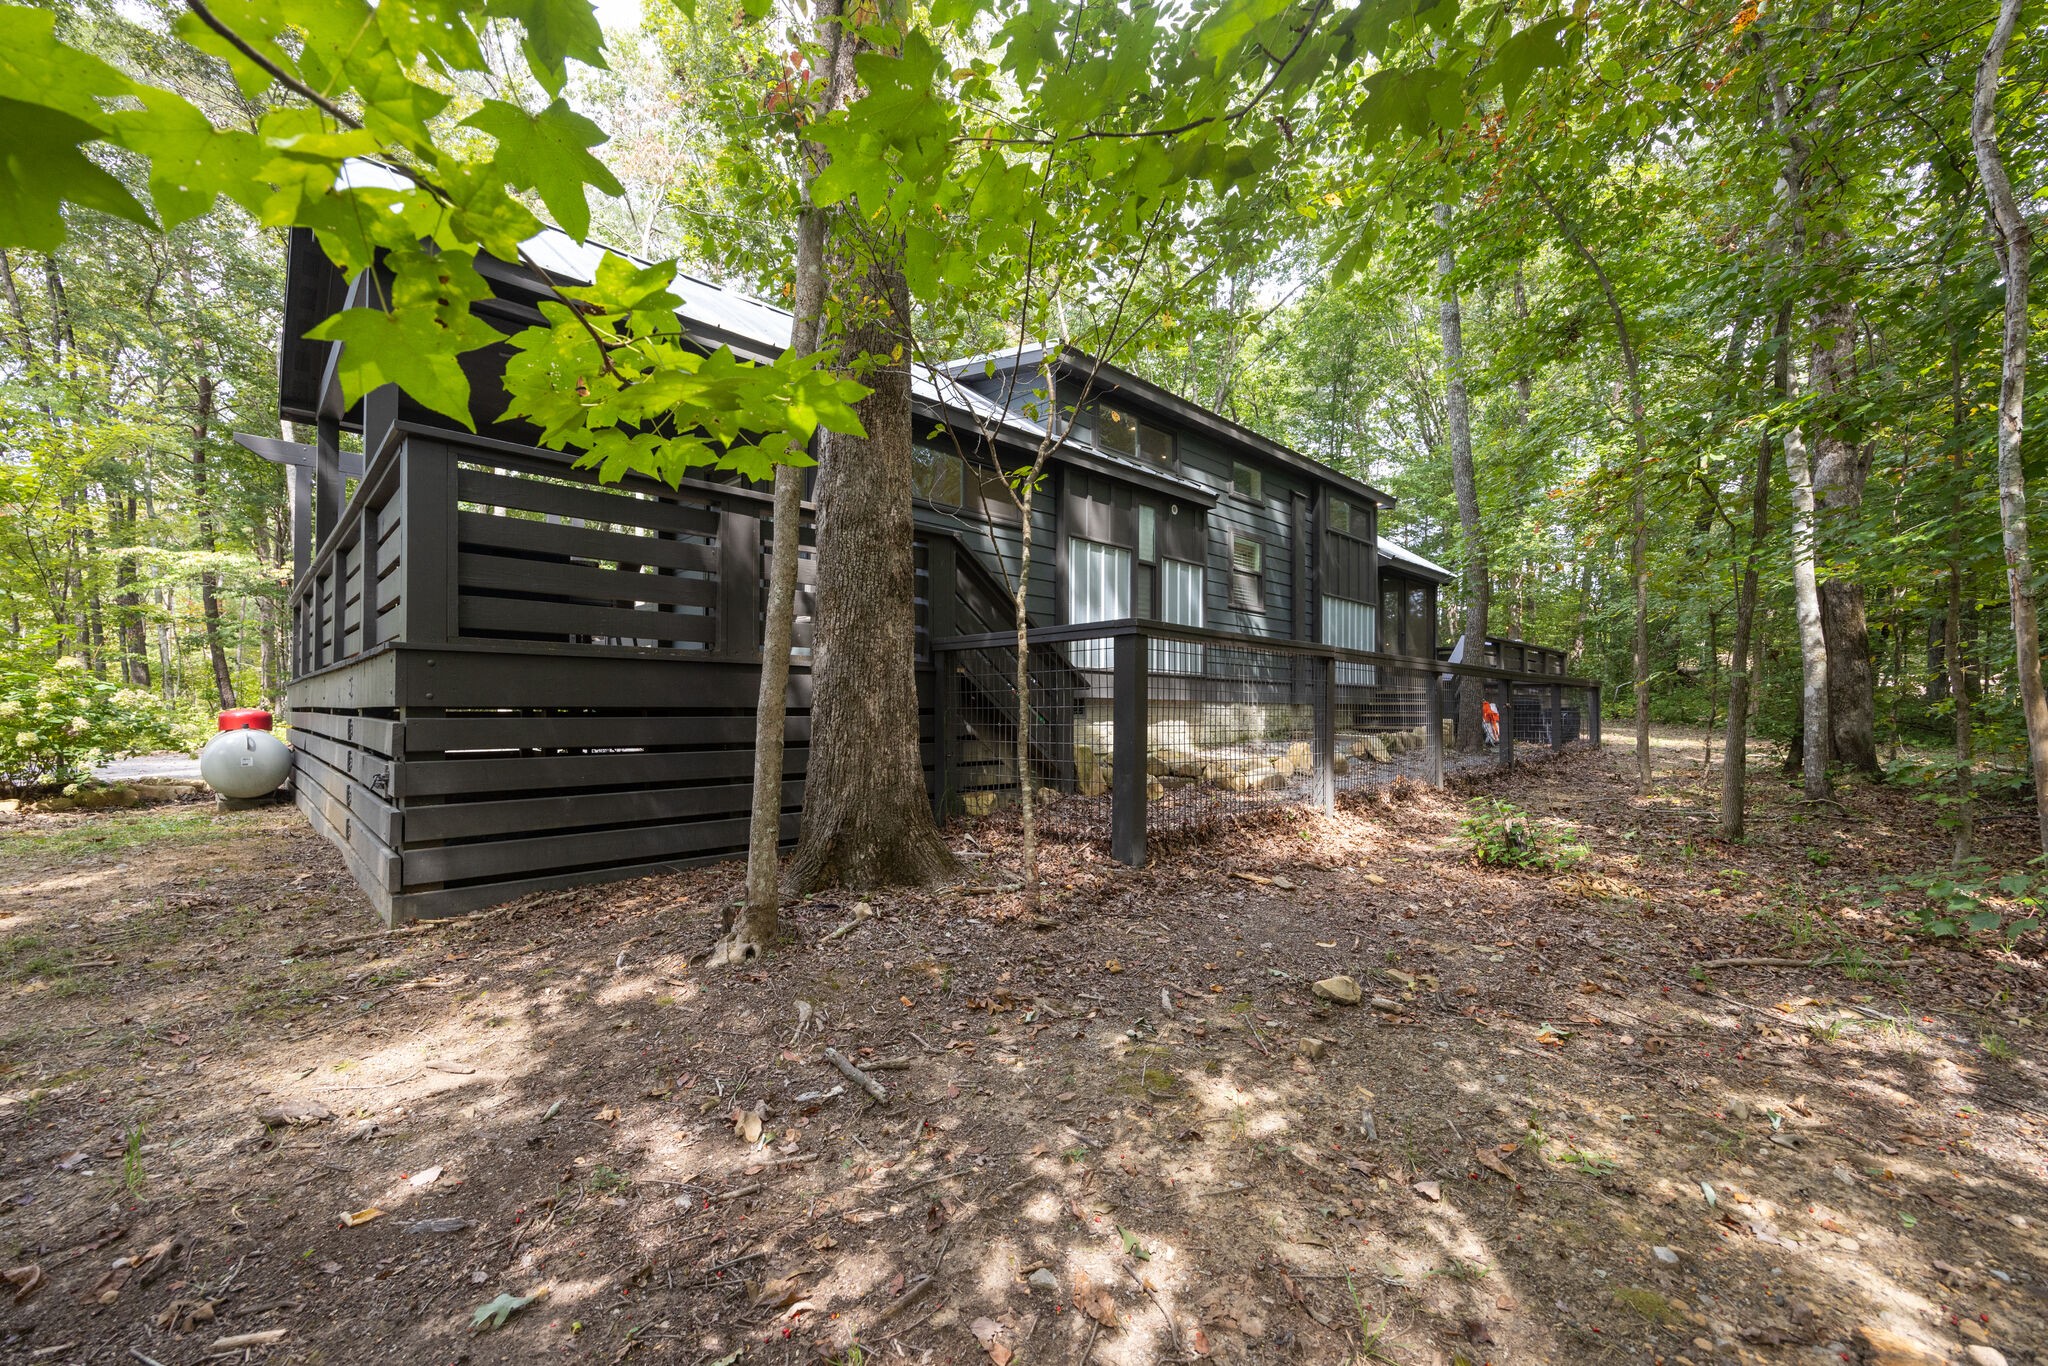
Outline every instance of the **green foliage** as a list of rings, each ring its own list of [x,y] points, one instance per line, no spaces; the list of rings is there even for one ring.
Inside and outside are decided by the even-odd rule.
[[[2008,943],[2041,926],[2041,907],[2048,902],[2048,858],[2037,857],[2021,869],[1998,871],[1979,858],[1954,869],[1908,875],[1879,884],[1875,905],[1890,904],[1914,932],[1934,937],[1993,935]]]
[[[1474,798],[1468,805],[1469,814],[1460,824],[1461,833],[1470,841],[1475,862],[1491,866],[1557,871],[1567,868],[1584,858],[1589,850],[1549,823],[1538,820],[1511,803],[1499,798]]]
[[[156,697],[140,690],[122,687],[90,672],[82,661],[68,657],[46,673],[0,675],[0,779],[20,790],[57,786],[85,778],[92,766],[106,758],[169,747],[177,737],[173,716]]]

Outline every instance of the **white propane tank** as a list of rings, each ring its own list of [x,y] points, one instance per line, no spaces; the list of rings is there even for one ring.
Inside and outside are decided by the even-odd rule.
[[[268,730],[238,729],[215,734],[202,749],[199,759],[202,778],[218,793],[232,799],[250,799],[270,795],[286,780],[291,764],[289,748]]]

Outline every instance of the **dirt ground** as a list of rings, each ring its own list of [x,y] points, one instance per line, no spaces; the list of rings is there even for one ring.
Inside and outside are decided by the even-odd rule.
[[[953,830],[966,891],[801,902],[788,915],[797,943],[755,973],[715,976],[691,965],[739,882],[731,865],[529,899],[500,913],[382,936],[332,852],[289,808],[216,816],[206,807],[17,819],[0,832],[0,1259],[0,1359],[9,1362],[656,1362],[1257,1363],[2038,1362],[2048,1358],[2048,1112],[2038,1020],[2048,1001],[2039,934],[2012,951],[1909,942],[1859,895],[1891,871],[1938,866],[1947,847],[1928,807],[1880,787],[1849,790],[1842,813],[1803,804],[1758,754],[1751,840],[1719,843],[1694,735],[1660,735],[1657,791],[1639,798],[1620,742],[1441,794],[1406,790],[1330,817],[1298,813],[1125,870],[1087,846],[1052,848],[1045,916],[1028,916],[1005,884],[1010,833],[998,822]],[[1457,825],[1476,791],[1573,825],[1591,856],[1561,875],[1478,868]],[[1695,969],[1703,959],[1821,955],[1854,947],[1898,967]],[[2016,864],[2030,821],[2008,810],[1985,829]],[[1310,984],[1342,972],[1364,986],[1365,1004],[1326,1004]],[[864,1067],[888,1097],[877,1102],[823,1058],[830,1047]]]

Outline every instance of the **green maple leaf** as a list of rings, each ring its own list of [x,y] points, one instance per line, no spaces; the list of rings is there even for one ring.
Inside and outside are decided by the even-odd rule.
[[[495,162],[508,187],[535,189],[562,230],[580,241],[587,235],[590,215],[584,188],[587,183],[614,197],[625,191],[611,171],[587,149],[603,144],[608,137],[593,121],[571,109],[565,100],[557,97],[545,110],[534,116],[505,101],[488,100],[464,123],[493,137],[499,146]]]
[[[464,313],[452,321],[427,310],[404,308],[389,313],[373,308],[353,308],[331,316],[306,334],[311,339],[343,342],[336,370],[348,403],[387,383],[396,383],[414,400],[475,430],[469,411],[470,385],[458,362],[460,353],[501,340],[496,330]]]
[[[533,74],[551,97],[559,95],[566,81],[566,61],[571,58],[602,70],[605,66],[602,53],[603,35],[589,0],[489,0],[486,9],[488,16],[516,20],[524,29],[522,48]]]
[[[147,225],[152,223],[149,213],[119,181],[87,156],[80,145],[103,136],[96,126],[42,105],[0,98],[0,127],[8,130],[0,146],[0,245],[19,245],[46,252],[57,250],[67,233],[60,204],[68,202]]]
[[[217,130],[197,107],[167,91],[141,87],[137,93],[145,108],[139,111],[121,111],[110,116],[119,142],[150,160],[150,195],[166,230],[209,212],[222,193],[252,209],[258,205],[259,173],[271,155],[254,134],[238,130]]]

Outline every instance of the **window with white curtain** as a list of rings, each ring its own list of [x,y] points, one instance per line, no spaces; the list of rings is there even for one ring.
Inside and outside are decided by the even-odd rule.
[[[1369,604],[1324,594],[1322,601],[1322,636],[1324,644],[1350,649],[1373,650],[1377,648],[1375,608]],[[1340,661],[1336,667],[1336,682],[1340,685],[1371,686],[1377,681],[1374,666]]]
[[[1158,619],[1165,623],[1195,627],[1204,626],[1205,569],[1198,564],[1162,558],[1159,563],[1159,588]],[[1154,641],[1150,644],[1148,666],[1153,671],[1179,673],[1200,673],[1203,667],[1202,646],[1191,642]]]
[[[1067,622],[1071,624],[1118,620],[1131,617],[1132,581],[1130,550],[1079,538],[1069,538],[1067,561]],[[1109,670],[1113,665],[1113,642],[1107,640],[1074,642],[1070,647],[1070,660],[1076,669]]]

